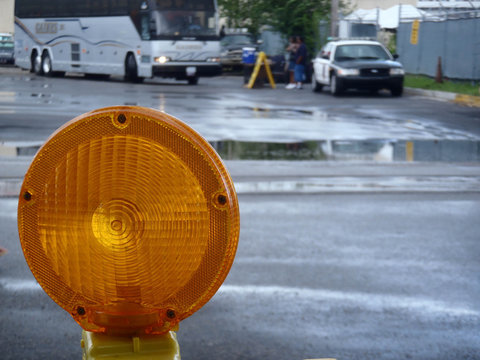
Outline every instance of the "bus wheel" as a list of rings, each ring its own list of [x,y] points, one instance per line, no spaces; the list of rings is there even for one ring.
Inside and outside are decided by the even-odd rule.
[[[34,73],[38,75],[43,75],[42,66],[42,59],[40,55],[36,52],[32,55],[32,68]]]
[[[45,76],[52,76],[52,64],[51,59],[47,51],[42,57],[41,65],[42,71]]]
[[[125,77],[126,81],[137,83],[142,82],[143,78],[138,76],[138,73],[136,61],[133,55],[134,54],[128,54],[125,63]]]

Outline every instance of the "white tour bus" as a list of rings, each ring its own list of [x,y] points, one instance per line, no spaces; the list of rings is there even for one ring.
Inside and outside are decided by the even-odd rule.
[[[135,82],[154,76],[175,78],[179,80],[187,80],[191,84],[196,84],[199,77],[213,76],[221,74],[218,18],[216,0],[15,0],[15,65],[41,75],[63,74],[68,71],[89,74],[124,75],[127,80]]]

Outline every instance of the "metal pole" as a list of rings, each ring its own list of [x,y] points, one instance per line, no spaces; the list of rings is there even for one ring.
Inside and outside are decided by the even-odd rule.
[[[398,23],[397,30],[400,26],[400,25],[402,17],[402,3],[400,2],[398,6]]]
[[[474,52],[473,55],[473,65],[472,82],[474,82],[476,80],[480,80],[480,73],[478,77],[477,78],[477,64],[476,57],[480,55],[480,51],[478,52]],[[478,37],[476,36],[478,33],[478,25],[479,21],[477,21],[477,17],[475,17],[473,21],[474,21],[474,39],[478,39]],[[475,48],[480,49],[480,46],[477,46],[473,48]],[[480,45],[480,41],[476,44]],[[480,92],[480,86],[479,88],[479,94]]]
[[[337,36],[338,16],[339,0],[332,0],[331,5],[331,30],[330,32],[332,37],[336,37]]]

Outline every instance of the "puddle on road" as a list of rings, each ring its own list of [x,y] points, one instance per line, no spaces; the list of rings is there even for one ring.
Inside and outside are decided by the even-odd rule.
[[[244,111],[249,112],[253,111],[254,115],[264,114],[261,117],[270,117],[275,120],[280,116],[283,117],[293,117],[297,118],[300,115],[312,116],[316,114],[316,112],[311,110],[296,109],[284,108],[268,108],[260,107],[236,106],[237,107],[225,108],[229,111]],[[317,112],[326,115],[328,114],[319,111]]]
[[[46,93],[31,93],[30,95],[31,97],[44,98],[48,98],[52,97],[52,94]]]
[[[480,140],[475,138],[457,139],[396,140],[396,134],[383,133],[384,139],[350,140],[312,140],[297,142],[236,141],[230,140],[210,142],[223,159],[228,160],[306,160],[329,161],[377,161],[381,162],[408,161],[443,162],[480,162]],[[330,130],[338,121],[326,111],[277,107],[273,108],[263,107],[234,106],[223,109],[229,112],[236,112],[253,114],[253,118],[292,120],[304,119],[328,122],[326,126]],[[0,142],[0,156],[33,156],[39,148],[39,144],[27,145],[13,145]],[[164,94],[160,93],[151,97],[160,100],[159,110],[165,111],[165,102],[166,96],[172,98],[185,96],[182,92]],[[47,98],[43,101],[49,101],[50,94],[39,92],[30,94],[30,97]],[[425,128],[417,125],[412,121],[408,121],[408,127],[422,130]],[[0,92],[0,95],[15,97],[15,93],[9,92]],[[437,134],[431,131],[425,135],[443,137],[444,133]],[[138,105],[133,99],[124,103],[124,105]],[[195,112],[197,108],[184,106],[184,110]],[[198,99],[209,99],[205,94],[195,95]],[[406,137],[418,135],[401,133]],[[71,101],[71,104],[81,104],[77,101]],[[349,123],[341,125],[348,129]],[[338,127],[331,131],[337,131],[335,135],[339,133]],[[452,136],[451,130],[445,137]],[[463,133],[453,135],[464,137]],[[349,133],[343,135],[348,138]]]
[[[347,140],[326,140],[294,142],[261,142],[239,141],[225,141],[211,142],[212,145],[225,160],[306,160],[361,161],[420,161],[443,162],[480,162],[480,140],[474,139],[435,139],[413,140],[399,140],[393,136],[385,139]],[[236,106],[226,109],[233,112],[253,113],[254,118],[278,120],[300,119],[329,121],[333,123],[338,122],[335,116],[331,116],[327,111],[277,107],[271,108],[263,107]],[[412,121],[408,121],[408,127],[417,130],[424,130],[424,126],[419,125]],[[436,134],[434,132],[425,134],[429,136]],[[365,119],[378,119],[373,117]],[[329,128],[333,125],[329,123]]]
[[[254,142],[226,141],[210,142],[223,159],[228,160],[305,160],[362,161],[383,161],[387,162],[398,161],[421,161],[444,162],[480,162],[480,141],[462,140],[428,140],[406,141],[376,140],[347,141],[343,140],[326,140],[322,141],[310,141],[295,143],[276,143]]]

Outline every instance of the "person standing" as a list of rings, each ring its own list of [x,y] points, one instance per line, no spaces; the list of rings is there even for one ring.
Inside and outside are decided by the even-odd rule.
[[[305,79],[305,72],[307,61],[307,49],[301,36],[297,36],[296,42],[298,47],[296,52],[295,63],[294,75],[294,79],[296,83],[296,89],[303,89],[303,83]]]
[[[288,67],[289,83],[284,87],[287,89],[294,89],[296,86],[294,79],[294,73],[296,61],[296,49],[297,51],[296,37],[290,35],[289,40],[289,44],[286,49],[288,53]]]

